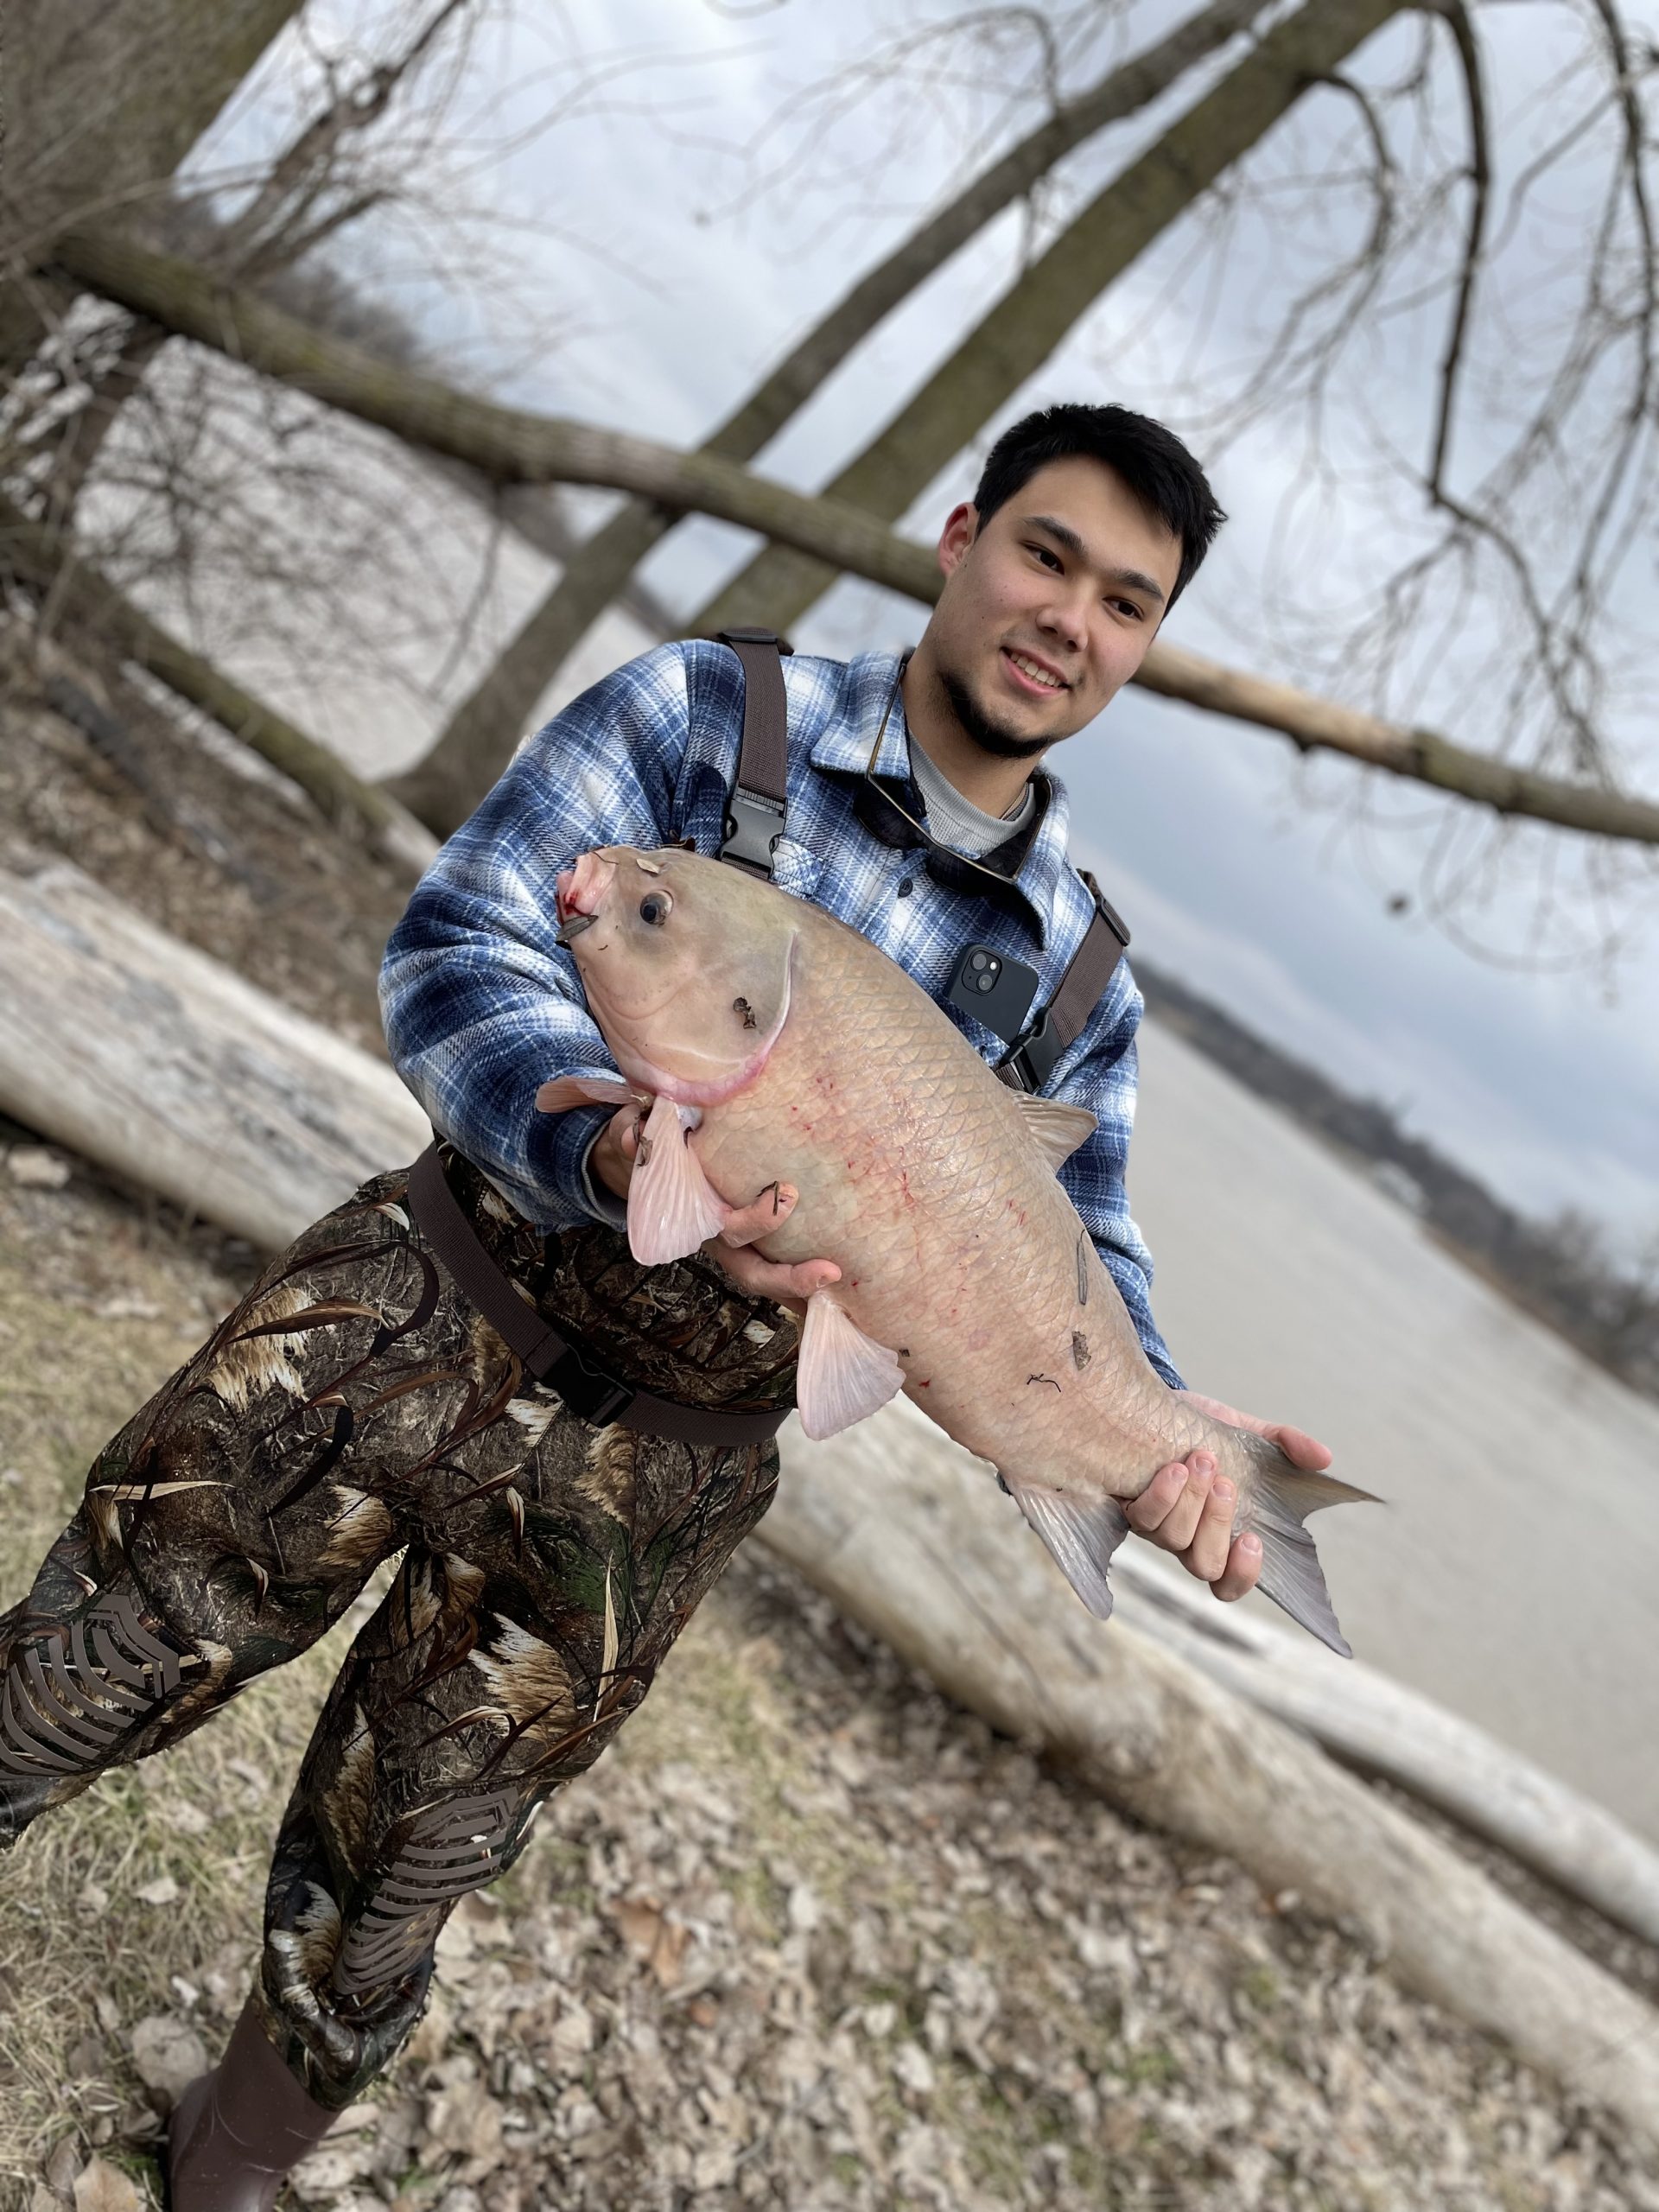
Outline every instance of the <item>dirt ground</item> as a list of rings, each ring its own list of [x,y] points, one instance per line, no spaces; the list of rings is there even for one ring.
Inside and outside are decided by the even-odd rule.
[[[520,1864],[457,1912],[441,1944],[438,1992],[411,2045],[294,2179],[284,2202],[353,2212],[658,2212],[771,2205],[794,2212],[1165,2207],[1333,2212],[1659,2212],[1659,2160],[1450,2018],[1405,1995],[1352,1939],[1260,1892],[1239,1868],[1142,1831],[957,1709],[752,1546],[734,1564],[666,1665],[651,1701],[589,1778],[545,1808]],[[0,2209],[122,2212],[160,2200],[152,2151],[175,2089],[213,2056],[239,2008],[256,1950],[265,1856],[315,1714],[355,1625],[349,1617],[318,1649],[251,1690],[168,1759],[110,1776],[0,1859]],[[125,770],[47,705],[14,647],[10,704],[0,708],[0,817],[31,843],[67,853],[144,911],[308,1011],[371,1036],[378,948],[404,895],[390,876],[115,688],[104,693],[133,750]],[[252,1251],[0,1125],[0,1605],[20,1597],[98,1447],[202,1335],[253,1270]],[[1652,1990],[1653,1955],[1597,1929],[1589,1938],[1613,1967]]]

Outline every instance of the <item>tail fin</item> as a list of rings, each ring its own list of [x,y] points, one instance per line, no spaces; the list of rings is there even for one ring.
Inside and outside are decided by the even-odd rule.
[[[1243,1523],[1254,1529],[1262,1544],[1262,1567],[1257,1587],[1342,1657],[1353,1656],[1334,1614],[1313,1540],[1302,1524],[1306,1516],[1319,1508],[1346,1502],[1380,1502],[1374,1495],[1326,1475],[1296,1468],[1271,1440],[1251,1431],[1236,1432],[1250,1463],[1249,1501]]]

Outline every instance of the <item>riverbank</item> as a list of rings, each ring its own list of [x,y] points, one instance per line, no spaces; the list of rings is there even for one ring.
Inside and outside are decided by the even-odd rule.
[[[524,1859],[500,1885],[461,1907],[442,1943],[439,1993],[412,2044],[339,2137],[302,2170],[293,2202],[353,2212],[531,2212],[787,2205],[792,2212],[1004,2212],[1004,2208],[1376,2208],[1376,2212],[1659,2212],[1659,2164],[1457,2022],[1404,1995],[1355,1942],[1259,1891],[1236,1867],[1138,1829],[959,1711],[752,1548],[718,1586],[612,1754],[543,1816]],[[31,1833],[0,1871],[1,2208],[57,2212],[93,2157],[128,2178],[135,2203],[159,2202],[152,2152],[173,2087],[223,2039],[253,1966],[266,1852],[316,1709],[352,1629],[346,1623],[307,1658],[260,1683],[167,1759],[111,1777]],[[61,1186],[13,1178],[41,1172],[35,1147],[0,1163],[0,1602],[17,1598],[97,1447],[233,1295],[252,1255],[73,1165]],[[1608,1960],[1651,1989],[1659,1961],[1613,1941]]]
[[[1435,2008],[1407,1998],[1350,1937],[1307,1920],[1294,1897],[1264,1897],[1237,1867],[1140,1830],[958,1711],[752,1548],[715,1590],[613,1752],[543,1816],[513,1873],[459,1910],[441,1946],[440,1998],[385,2082],[299,2177],[290,2201],[356,2212],[512,2212],[787,2206],[791,2212],[1160,2206],[1319,2212],[1659,2212],[1659,2162]],[[0,2212],[112,2212],[158,2199],[152,2153],[173,2089],[223,2041],[254,1961],[266,1853],[314,1718],[353,1628],[349,1620],[311,1655],[251,1690],[168,1759],[112,1776],[31,1833],[0,1873]],[[250,782],[120,699],[154,788],[149,797],[59,716],[14,699],[0,728],[0,810],[23,836],[64,851],[156,919],[368,1044],[377,947],[402,893],[261,779]],[[253,1271],[251,1250],[7,1129],[0,1140],[0,1605],[16,1601],[100,1445],[211,1325]],[[1579,1920],[1599,1956],[1652,1993],[1653,1955]],[[202,824],[230,840],[235,870],[205,850]]]

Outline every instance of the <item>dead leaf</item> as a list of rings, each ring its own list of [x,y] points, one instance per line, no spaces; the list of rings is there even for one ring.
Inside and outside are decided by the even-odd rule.
[[[643,1897],[623,1899],[615,1909],[615,1916],[625,1942],[649,1967],[663,1989],[673,1988],[678,1980],[690,1932],[683,1924],[669,1918],[657,1899]]]
[[[165,2096],[170,2105],[175,2101],[186,2085],[207,2071],[208,2059],[202,2039],[194,2028],[175,2016],[156,2014],[145,2017],[134,2025],[130,2041],[134,2068],[148,2088]]]
[[[141,2199],[133,2180],[111,2164],[94,2156],[74,2179],[73,2194],[76,2212],[140,2212]]]

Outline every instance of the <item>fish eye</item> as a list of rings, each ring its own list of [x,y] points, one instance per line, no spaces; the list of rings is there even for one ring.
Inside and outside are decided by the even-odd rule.
[[[641,899],[639,911],[641,918],[650,926],[659,927],[665,923],[672,906],[671,898],[665,891],[652,890]]]

